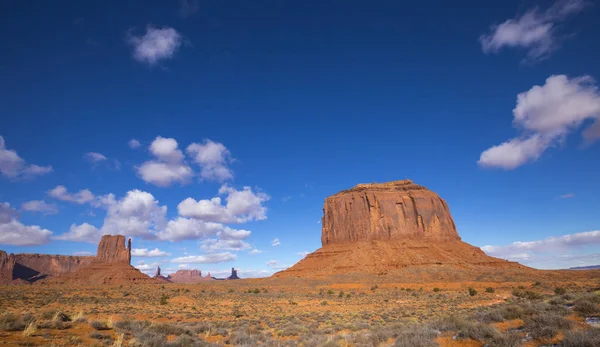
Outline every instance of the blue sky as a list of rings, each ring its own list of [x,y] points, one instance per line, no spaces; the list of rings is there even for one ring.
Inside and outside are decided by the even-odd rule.
[[[0,248],[7,251],[68,254],[93,253],[100,234],[121,232],[134,237],[134,264],[151,273],[157,264],[168,272],[187,267],[224,275],[232,266],[240,269],[240,276],[263,276],[296,263],[304,253],[320,247],[320,221],[324,197],[361,183],[409,178],[437,192],[448,201],[462,239],[493,254],[542,268],[559,268],[600,263],[600,159],[600,94],[598,90],[600,50],[596,40],[600,31],[600,6],[589,0],[527,1],[404,3],[389,1],[132,1],[121,3],[65,1],[60,4],[14,0],[1,4],[0,37],[4,47],[0,65]]]

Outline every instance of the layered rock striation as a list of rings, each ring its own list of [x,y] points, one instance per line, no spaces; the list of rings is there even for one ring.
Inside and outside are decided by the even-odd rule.
[[[348,274],[359,274],[382,275],[406,273],[405,269],[411,268],[411,271],[436,272],[436,276],[459,269],[463,273],[474,274],[483,270],[493,272],[500,268],[517,269],[529,269],[519,264],[487,256],[482,250],[461,241],[447,203],[434,192],[409,180],[402,180],[384,183],[361,184],[326,198],[323,209],[321,247],[287,270],[276,273],[273,277],[298,277],[315,278]]]
[[[382,240],[404,240],[410,238],[416,238],[437,241],[456,241],[460,239],[446,202],[435,193],[409,180],[402,180],[379,184],[360,184],[353,188],[326,198],[323,210],[324,214],[322,221],[322,245],[336,244],[359,241]]]

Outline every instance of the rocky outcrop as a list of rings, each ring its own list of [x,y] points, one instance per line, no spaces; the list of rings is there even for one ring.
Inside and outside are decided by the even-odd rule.
[[[409,180],[401,180],[380,184],[360,184],[351,189],[343,191],[327,198],[323,207],[324,214],[322,221],[322,245],[360,241],[381,240],[402,240],[410,238],[417,238],[435,241],[455,241],[460,240],[450,213],[447,203],[435,193]]]
[[[131,258],[131,239],[128,240],[127,248],[125,245],[125,237],[122,235],[103,235],[98,247],[98,250],[96,256],[95,261],[105,263],[119,263],[130,264]]]
[[[355,187],[326,198],[323,210],[322,227],[322,248],[310,254],[289,269],[276,273],[273,277],[294,277],[317,278],[339,275],[358,274],[378,275],[413,274],[418,270],[428,274],[435,273],[438,279],[458,269],[464,274],[475,277],[483,271],[495,272],[499,269],[509,269],[523,271],[530,269],[519,264],[487,256],[481,249],[462,242],[458,234],[446,202],[435,193],[409,180],[403,180],[385,183],[360,184]]]
[[[228,278],[227,276],[227,280],[235,280],[240,279],[237,274],[237,269],[236,271],[233,267],[231,270],[231,274]]]
[[[175,283],[193,283],[205,281],[209,280],[213,280],[209,272],[206,277],[202,277],[201,271],[196,269],[192,270],[179,270],[175,273],[168,276],[167,277],[168,280]]]
[[[125,246],[125,237],[122,235],[104,235],[101,240],[98,246],[97,254],[89,264],[81,267],[73,272],[69,272],[59,276],[48,279],[45,283],[88,285],[94,285],[140,283],[159,283],[159,281],[151,278],[132,266],[130,265],[131,255],[131,239],[128,240],[127,246]]]
[[[93,261],[94,257],[69,256],[59,255],[33,254],[8,254],[4,251],[0,251],[0,283],[7,283],[13,281],[18,281],[18,283],[32,283],[50,276],[56,276],[66,273],[75,271],[84,266],[89,264]]]
[[[160,266],[157,266],[157,269],[155,275],[151,278],[162,281],[163,282],[171,282],[168,278],[162,275],[161,272]]]

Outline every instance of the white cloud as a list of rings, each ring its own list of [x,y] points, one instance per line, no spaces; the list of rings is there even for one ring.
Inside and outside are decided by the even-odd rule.
[[[302,257],[304,258],[305,257],[309,254],[311,253],[307,251],[301,251],[303,252],[298,252],[297,254]]]
[[[242,223],[255,220],[262,220],[266,219],[266,207],[261,204],[270,199],[268,195],[262,192],[253,192],[250,187],[245,187],[240,191],[224,184],[219,191],[220,195],[226,194],[226,205],[222,205],[222,201],[220,197],[215,197],[209,200],[201,200],[197,201],[191,198],[184,199],[178,206],[179,215],[186,217],[191,217],[207,221],[225,223]]]
[[[77,252],[73,252],[72,255],[77,256],[90,256],[95,255],[91,252],[87,251],[75,251]]]
[[[600,231],[591,231],[555,237],[551,237],[541,240],[523,242],[518,241],[506,246],[499,246],[487,245],[480,248],[489,255],[515,261],[521,261],[532,264],[536,262],[540,262],[543,258],[551,262],[541,266],[556,265],[557,255],[561,256],[563,260],[571,260],[575,255],[568,253],[573,252],[579,252],[586,247],[600,245]]]
[[[222,253],[216,253],[204,255],[200,255],[190,256],[175,258],[170,261],[173,263],[195,263],[199,264],[210,263],[217,263],[231,261],[236,259],[236,255],[230,252],[226,252]]]
[[[155,65],[161,61],[171,59],[180,47],[183,41],[181,36],[175,29],[167,27],[160,29],[155,28],[149,25],[146,29],[146,33],[142,36],[137,36],[130,32],[128,34],[128,42],[134,47],[133,58],[140,62],[145,63],[151,66]]]
[[[44,244],[49,242],[52,232],[37,226],[26,226],[17,220],[18,215],[14,209],[7,203],[0,203],[0,244],[19,246],[28,246]]]
[[[252,247],[246,242],[241,240],[231,239],[233,240],[221,239],[209,239],[202,241],[201,250],[211,253],[222,251],[240,251],[249,249]]]
[[[139,141],[137,139],[133,138],[128,142],[128,146],[132,149],[136,149],[140,147],[141,145]]]
[[[262,253],[262,250],[256,249],[253,249],[247,253],[251,255],[256,255]]]
[[[132,190],[127,192],[126,196],[115,203],[109,206],[101,231],[102,234],[122,234],[130,236],[141,236],[145,238],[154,238],[154,233],[164,227],[167,209],[167,206],[160,206],[158,202],[151,193],[138,190]]]
[[[280,246],[280,240],[278,238],[274,238],[276,239],[273,239],[271,244],[272,244],[273,247]]]
[[[135,248],[131,250],[131,254],[132,256],[143,257],[159,257],[170,256],[170,254],[166,252],[162,251],[157,248],[151,250],[144,248],[139,249]]]
[[[168,240],[176,242],[178,241],[187,240],[202,239],[215,236],[224,229],[223,225],[218,223],[206,222],[200,220],[178,217],[176,219],[169,221],[165,229],[157,233],[158,238],[162,240]]]
[[[564,199],[570,199],[575,197],[576,195],[572,193],[565,193],[567,194],[563,194],[559,196],[559,198]]]
[[[72,241],[77,242],[86,242],[96,244],[100,241],[102,234],[96,227],[87,223],[84,223],[79,225],[72,224],[68,232],[62,234],[55,237],[55,239],[60,240]]]
[[[0,135],[0,173],[6,177],[13,179],[24,178],[31,178],[35,176],[40,176],[52,172],[52,166],[39,166],[34,164],[26,165],[25,161],[19,156],[16,151],[7,149],[5,143],[4,138]]]
[[[199,8],[200,8],[199,4],[197,0],[180,0],[179,14],[180,14],[182,18],[186,18],[193,15],[198,12]]]
[[[553,75],[548,78],[543,86],[534,86],[529,90],[518,95],[516,108],[513,110],[514,118],[513,122],[523,133],[521,137],[511,139],[501,144],[490,148],[481,153],[478,165],[485,167],[498,167],[506,169],[512,169],[537,159],[551,146],[559,145],[566,137],[570,133],[581,127],[586,120],[592,120],[600,118],[600,94],[591,77],[586,76],[569,79],[566,75]]]
[[[47,192],[49,196],[58,200],[70,202],[80,204],[80,205],[88,203],[94,207],[101,207],[106,208],[111,205],[115,204],[115,198],[113,194],[109,194],[101,196],[97,196],[93,194],[90,190],[86,189],[81,190],[76,193],[69,193],[65,186],[60,185]]]
[[[279,264],[279,262],[275,260],[270,260],[265,264],[274,270],[281,270],[289,268],[289,265],[285,265]]]
[[[104,155],[100,153],[94,152],[89,152],[84,155],[84,158],[90,162],[91,163],[98,163],[107,160],[108,158]]]
[[[33,200],[25,202],[21,205],[21,211],[35,212],[39,212],[45,214],[45,215],[56,214],[59,212],[58,207],[54,204],[49,204],[42,200]]]
[[[172,138],[165,138],[158,136],[152,143],[149,148],[151,153],[156,157],[156,160],[147,161],[137,168],[138,172],[142,180],[160,187],[165,187],[170,185],[176,181],[183,185],[188,183],[193,175],[192,169],[185,163],[183,153],[178,148],[178,144],[176,140]]]
[[[485,53],[495,53],[505,47],[509,47],[522,48],[527,50],[527,60],[534,61],[544,59],[556,49],[558,48],[560,39],[557,36],[558,25],[571,15],[578,13],[587,5],[587,1],[583,0],[559,0],[552,6],[545,11],[541,11],[537,8],[530,9],[522,15],[513,19],[509,19],[502,23],[491,27],[491,33],[480,36],[479,40]]]
[[[155,263],[147,264],[142,262],[142,263],[135,265],[134,267],[144,273],[150,276],[154,275],[157,269],[157,268],[160,264],[156,262]]]
[[[227,164],[233,161],[230,152],[223,144],[206,139],[202,144],[197,143],[193,143],[188,146],[186,150],[188,154],[192,157],[195,163],[199,165],[201,169],[200,176],[203,179],[213,181],[222,182],[233,178],[233,173],[227,166]]]
[[[600,120],[596,120],[594,124],[583,131],[582,135],[587,145],[588,144],[592,143],[600,139]]]

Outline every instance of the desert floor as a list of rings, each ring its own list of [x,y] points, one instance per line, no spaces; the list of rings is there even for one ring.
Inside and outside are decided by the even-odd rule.
[[[600,346],[600,329],[593,324],[600,314],[600,272],[588,272],[586,276],[545,276],[543,281],[496,282],[416,283],[396,282],[388,278],[383,282],[372,278],[358,283],[351,279],[340,283],[324,280],[275,279],[252,279],[232,281],[214,281],[192,284],[127,285],[94,287],[58,285],[14,285],[0,287],[0,344],[11,346],[199,346],[222,345],[249,346],[259,345],[272,346],[545,346],[551,345],[574,346]]]

